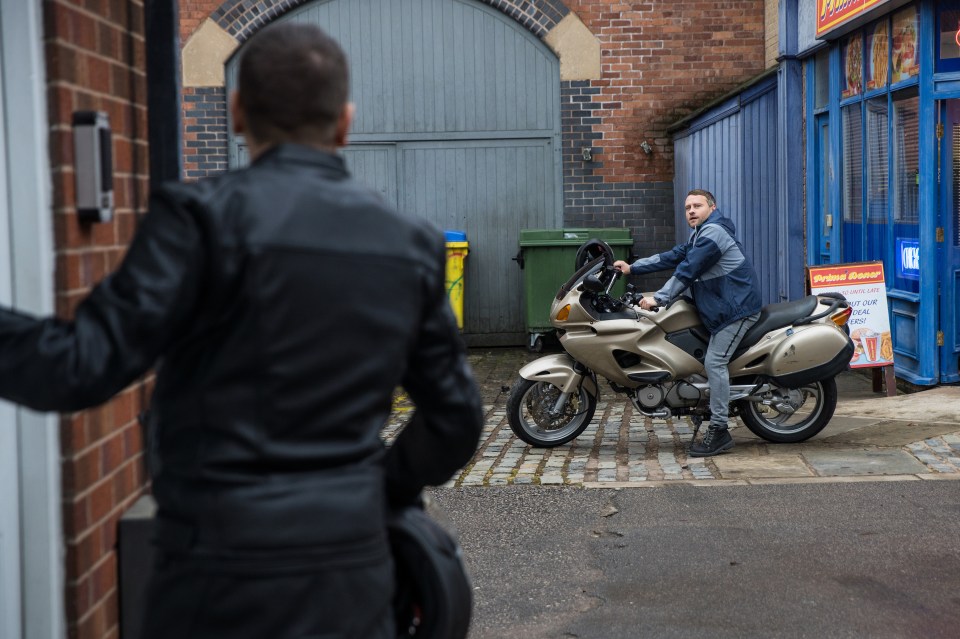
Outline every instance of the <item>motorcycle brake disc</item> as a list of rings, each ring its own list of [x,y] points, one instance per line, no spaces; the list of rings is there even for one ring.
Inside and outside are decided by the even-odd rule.
[[[561,415],[553,416],[551,412],[560,394],[559,389],[551,385],[544,384],[541,388],[536,389],[527,396],[526,407],[530,415],[537,426],[545,430],[562,428],[574,417],[578,414],[579,395],[575,394],[569,397]]]

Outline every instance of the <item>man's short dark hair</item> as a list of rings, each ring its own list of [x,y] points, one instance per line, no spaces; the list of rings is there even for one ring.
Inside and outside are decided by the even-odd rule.
[[[688,192],[687,197],[692,196],[702,196],[706,198],[708,206],[716,206],[716,200],[713,194],[707,190],[699,189],[693,189]]]
[[[250,134],[259,142],[300,142],[326,145],[332,143],[337,120],[348,100],[349,82],[346,56],[338,43],[316,26],[282,21],[267,27],[253,36],[244,49],[240,63],[238,83],[238,97]]]

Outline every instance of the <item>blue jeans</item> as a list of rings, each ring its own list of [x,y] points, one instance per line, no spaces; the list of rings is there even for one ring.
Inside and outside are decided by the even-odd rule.
[[[728,366],[731,358],[741,341],[744,335],[759,318],[759,312],[740,320],[736,321],[723,328],[711,337],[705,358],[704,364],[709,386],[710,393],[711,427],[721,429],[728,429],[728,421],[730,390],[729,370]]]

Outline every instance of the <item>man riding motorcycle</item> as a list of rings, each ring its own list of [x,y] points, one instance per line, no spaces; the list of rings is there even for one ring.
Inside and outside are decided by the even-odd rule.
[[[762,306],[757,275],[736,237],[734,223],[717,209],[716,200],[709,191],[694,189],[689,192],[685,201],[685,211],[688,224],[695,231],[689,241],[663,253],[640,259],[631,264],[618,260],[614,264],[622,273],[634,275],[675,268],[674,274],[659,291],[640,300],[640,308],[648,310],[669,304],[686,291],[690,291],[704,325],[711,335],[704,363],[710,390],[710,425],[702,440],[691,445],[689,454],[693,457],[712,456],[731,449],[735,445],[728,431],[730,384],[728,367],[731,357],[748,329],[757,321]]]

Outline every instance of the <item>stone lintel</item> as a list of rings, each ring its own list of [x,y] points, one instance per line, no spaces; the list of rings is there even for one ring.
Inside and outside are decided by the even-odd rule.
[[[238,41],[224,30],[209,17],[188,40],[182,51],[182,81],[184,87],[225,87],[225,64],[239,45]]]
[[[560,77],[564,81],[601,79],[601,48],[599,40],[574,13],[570,11],[544,38],[544,42],[556,53],[560,60]]]

